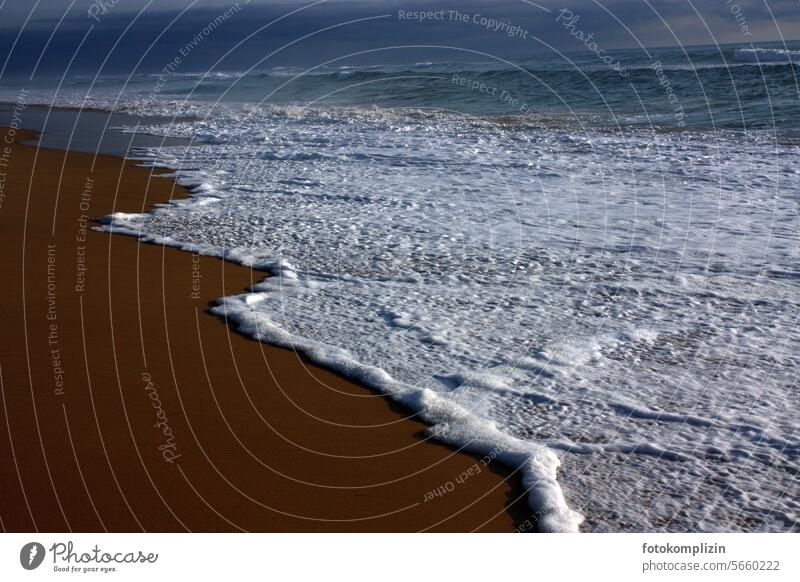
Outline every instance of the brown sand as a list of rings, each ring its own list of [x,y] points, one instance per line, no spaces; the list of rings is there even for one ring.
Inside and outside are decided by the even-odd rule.
[[[16,133],[7,168],[0,167],[0,227],[4,292],[1,302],[0,367],[3,377],[0,404],[0,526],[7,531],[418,531],[510,531],[528,517],[519,478],[494,462],[483,468],[480,459],[424,439],[424,427],[384,397],[306,363],[294,353],[245,339],[205,310],[216,297],[240,292],[264,275],[221,261],[91,230],[80,216],[97,217],[116,211],[139,212],[156,202],[187,195],[176,183],[118,158],[32,148],[17,143],[32,136]],[[429,490],[451,490],[425,502]],[[79,275],[80,264],[86,267],[82,290]],[[0,155],[7,132],[0,130]]]

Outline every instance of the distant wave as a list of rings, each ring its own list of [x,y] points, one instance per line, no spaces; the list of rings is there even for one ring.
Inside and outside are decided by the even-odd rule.
[[[388,80],[413,76],[418,79],[449,79],[454,75],[473,81],[491,81],[496,83],[521,82],[536,78],[562,86],[564,82],[585,83],[585,77],[616,82],[614,75],[604,66],[579,60],[572,62],[559,62],[532,59],[519,62],[517,66],[504,62],[420,62],[404,64],[345,65],[334,67],[322,66],[309,69],[290,66],[275,66],[268,70],[189,72],[176,72],[166,76],[173,79],[164,95],[178,95],[218,88],[224,90],[231,86],[243,84],[251,88],[262,86],[273,87],[287,82],[296,83],[308,82],[337,84],[344,82],[351,84],[368,81]],[[684,55],[677,52],[667,55],[654,55],[646,59],[639,56],[624,58],[626,70],[644,80],[652,78],[652,64],[657,61],[663,70],[681,74],[707,71],[711,74],[720,69],[739,69],[743,76],[749,70],[769,65],[777,75],[782,66],[800,66],[800,51],[774,48],[731,48]],[[67,83],[77,86],[92,86],[99,81],[90,77],[73,77]],[[162,72],[135,76],[136,80],[162,77]],[[153,87],[146,85],[147,91]]]
[[[403,67],[374,66],[352,67],[340,67],[336,69],[319,69],[307,71],[294,68],[275,68],[269,71],[253,71],[249,73],[201,73],[180,75],[189,78],[204,79],[204,82],[225,80],[258,79],[302,78],[307,77],[354,81],[413,75],[426,76],[433,78],[455,75],[467,78],[479,79],[515,76],[524,77],[541,77],[571,75],[605,75],[609,71],[605,67],[578,65],[541,66],[522,64],[518,67],[505,64],[464,69],[463,63],[418,63]],[[667,71],[696,71],[765,65],[800,65],[800,51],[788,51],[768,49],[737,49],[732,56],[732,61],[675,63],[662,65],[661,69]],[[627,70],[637,72],[652,72],[652,64],[648,62],[626,66]]]
[[[756,48],[752,49],[738,49],[734,54],[734,59],[741,62],[753,63],[786,64],[791,63],[796,64],[800,64],[800,51],[769,48]]]
[[[344,67],[334,70],[325,69],[321,70],[303,71],[295,69],[274,69],[270,71],[255,71],[248,73],[189,73],[174,76],[208,84],[232,83],[246,80],[259,81],[294,79],[299,82],[305,78],[314,78],[316,83],[321,80],[353,82],[414,76],[418,78],[447,79],[454,75],[472,80],[501,79],[551,78],[556,77],[563,79],[565,75],[580,79],[584,76],[604,76],[608,74],[608,69],[595,67],[566,68],[522,66],[518,68],[509,66],[480,69],[438,68],[432,64],[427,66],[413,66],[389,70],[378,67]],[[737,51],[732,59],[738,62],[671,64],[665,64],[660,68],[665,71],[686,72],[767,65],[800,65],[800,51],[783,51],[783,55],[774,55],[768,52],[768,57],[743,56]],[[648,75],[653,71],[650,63],[628,66],[627,71]]]

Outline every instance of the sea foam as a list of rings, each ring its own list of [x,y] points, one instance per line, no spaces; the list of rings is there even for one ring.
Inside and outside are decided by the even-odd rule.
[[[140,215],[111,215],[104,228],[262,268],[272,275],[242,295],[222,298],[212,310],[254,338],[303,351],[315,361],[397,399],[430,423],[432,436],[480,454],[495,452],[501,461],[522,471],[541,530],[555,531],[592,530],[715,531],[796,529],[800,508],[795,494],[800,451],[794,381],[798,364],[800,294],[793,265],[798,217],[794,192],[800,191],[796,149],[754,140],[744,147],[736,134],[630,132],[626,134],[503,126],[455,115],[268,107],[229,117],[218,115],[145,130],[196,139],[196,146],[142,152],[149,162],[171,166],[180,181],[193,189],[193,198]]]

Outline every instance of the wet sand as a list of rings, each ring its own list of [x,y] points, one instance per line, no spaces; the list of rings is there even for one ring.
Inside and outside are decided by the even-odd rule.
[[[424,425],[380,395],[303,361],[296,353],[249,340],[206,311],[211,302],[224,295],[239,293],[265,274],[214,259],[91,230],[93,218],[113,212],[142,212],[153,204],[188,195],[175,182],[120,158],[20,145],[33,135],[0,130],[0,235],[3,252],[4,291],[0,340],[1,391],[0,406],[0,526],[6,531],[510,531],[527,520],[528,508],[518,475],[507,468],[426,439]]]

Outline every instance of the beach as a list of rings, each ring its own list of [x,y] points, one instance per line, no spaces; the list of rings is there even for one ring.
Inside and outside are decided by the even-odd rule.
[[[0,526],[5,531],[137,532],[142,531],[508,531],[531,528],[529,510],[519,474],[500,464],[492,455],[471,455],[427,438],[425,424],[383,396],[309,363],[293,351],[250,340],[207,311],[217,298],[243,293],[267,274],[214,258],[95,230],[96,218],[116,212],[142,213],[156,204],[187,197],[187,191],[155,170],[115,156],[37,148],[20,142],[35,138],[30,132],[0,130],[0,142],[6,147],[2,169],[0,218],[5,278],[0,358],[2,384],[0,444]]]

